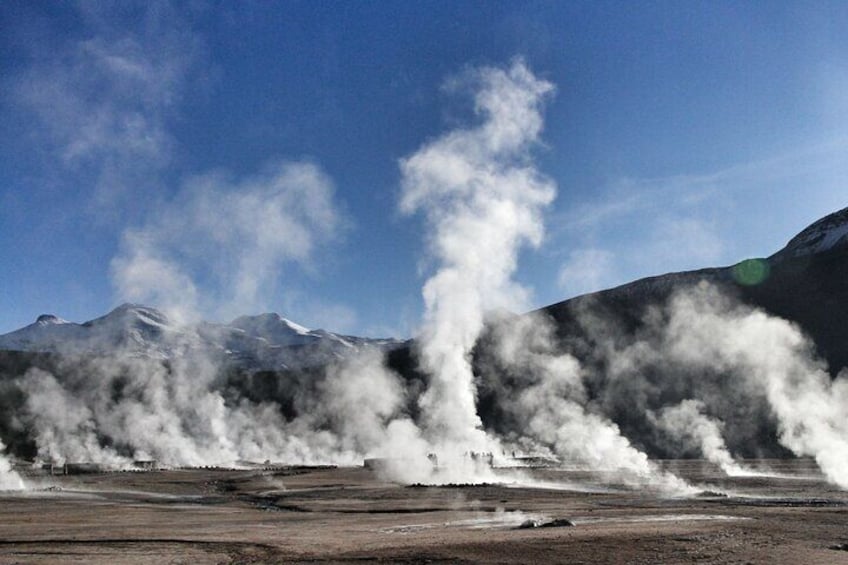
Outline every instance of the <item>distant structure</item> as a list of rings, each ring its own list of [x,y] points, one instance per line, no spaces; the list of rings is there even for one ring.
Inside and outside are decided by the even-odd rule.
[[[107,473],[116,471],[117,469],[109,465],[91,462],[70,462],[58,463],[49,461],[33,468],[40,468],[41,471],[52,475],[75,475],[86,474]]]
[[[412,459],[390,458],[366,458],[363,463],[364,468],[377,471],[384,470],[391,464],[403,464],[412,462]],[[465,460],[473,461],[475,464],[480,463],[492,467],[494,458],[492,452],[477,452],[469,451],[464,453]],[[428,453],[427,459],[434,469],[439,468],[440,464],[439,458],[436,453]],[[451,466],[449,461],[446,466]]]
[[[390,458],[365,458],[363,464],[363,468],[374,471],[380,471],[386,469],[389,465],[391,461],[397,461]]]
[[[109,466],[97,463],[87,462],[66,462],[62,467],[65,475],[89,474],[104,473],[113,470]]]
[[[478,452],[472,451],[470,452],[466,452],[465,456],[469,458],[474,462],[477,463],[481,462],[492,468],[494,459],[492,452]]]
[[[133,460],[133,465],[136,469],[148,471],[159,469],[157,460]]]

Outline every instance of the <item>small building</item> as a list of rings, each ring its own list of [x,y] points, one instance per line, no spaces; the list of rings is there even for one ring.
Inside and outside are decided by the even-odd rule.
[[[91,474],[109,472],[110,468],[103,464],[88,462],[66,462],[63,466],[64,475]]]

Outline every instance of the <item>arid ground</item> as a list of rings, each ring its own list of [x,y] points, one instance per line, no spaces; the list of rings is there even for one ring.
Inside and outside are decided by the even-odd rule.
[[[702,461],[662,462],[706,491],[697,497],[672,498],[620,488],[606,488],[589,473],[564,469],[524,470],[527,480],[494,485],[404,486],[383,481],[365,468],[272,468],[245,470],[201,469],[31,477],[32,491],[0,494],[0,563],[345,563],[350,562],[429,563],[848,563],[848,495],[824,482],[809,461],[754,461],[773,475],[728,479]],[[553,483],[570,484],[573,490],[553,488]]]

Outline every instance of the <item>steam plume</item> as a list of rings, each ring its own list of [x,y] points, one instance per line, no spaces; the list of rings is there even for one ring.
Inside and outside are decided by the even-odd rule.
[[[122,300],[157,304],[176,318],[193,319],[202,311],[231,316],[268,307],[267,298],[273,294],[283,268],[289,264],[308,265],[316,248],[336,236],[343,223],[333,200],[333,184],[320,168],[309,162],[276,162],[265,167],[260,174],[236,181],[219,172],[190,179],[172,201],[159,207],[144,226],[124,232],[122,253],[112,261],[112,273],[116,289]]]
[[[497,323],[487,341],[494,350],[499,371],[507,376],[509,389],[503,396],[506,410],[516,422],[519,433],[527,434],[530,441],[551,450],[563,461],[611,474],[611,478],[638,487],[651,487],[670,494],[687,494],[694,491],[685,481],[658,468],[621,433],[618,426],[601,413],[594,412],[588,407],[589,399],[583,380],[585,371],[578,360],[570,354],[563,353],[549,319],[541,315],[527,315],[520,318],[508,318]]]
[[[832,381],[822,362],[813,355],[812,344],[794,324],[751,308],[735,304],[709,285],[702,284],[691,292],[678,294],[671,303],[671,316],[668,326],[669,343],[671,354],[693,365],[718,367],[746,378],[765,396],[778,424],[778,440],[797,456],[813,456],[829,480],[843,488],[848,488],[848,421],[844,416],[848,407],[848,376],[844,371]]]
[[[12,469],[11,465],[3,453],[5,449],[4,444],[0,440],[0,491],[7,490],[21,490],[25,488],[25,484],[18,474],[14,471]]]
[[[553,85],[534,76],[522,61],[516,60],[508,69],[485,68],[471,72],[462,79],[476,88],[473,107],[483,122],[474,128],[454,130],[429,143],[401,162],[403,191],[400,206],[404,213],[423,211],[430,229],[430,252],[440,269],[426,282],[423,292],[426,309],[420,349],[421,367],[430,377],[429,387],[420,401],[426,438],[444,449],[452,445],[454,450],[486,449],[488,442],[475,407],[476,395],[470,355],[483,327],[485,311],[523,303],[525,290],[510,280],[523,245],[539,245],[543,234],[541,211],[555,196],[555,184],[537,171],[529,155],[542,130],[541,105],[553,91]]]
[[[695,445],[707,460],[716,464],[729,476],[742,476],[750,473],[735,461],[727,448],[722,436],[721,423],[704,414],[705,406],[701,400],[683,400],[679,405],[663,408],[657,417],[649,415],[656,425],[670,435],[689,445]]]

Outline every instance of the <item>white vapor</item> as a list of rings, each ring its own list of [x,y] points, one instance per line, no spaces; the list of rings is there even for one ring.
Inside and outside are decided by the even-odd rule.
[[[177,318],[195,318],[200,311],[225,317],[267,308],[285,264],[295,263],[308,268],[315,249],[337,235],[343,223],[333,199],[334,185],[318,166],[307,162],[277,162],[266,167],[260,174],[236,181],[223,174],[211,174],[191,179],[172,200],[154,209],[145,225],[124,232],[121,254],[112,261],[112,272],[117,294],[123,300],[157,304]]]
[[[320,410],[324,411],[333,428],[339,430],[340,447],[343,451],[374,456],[382,450],[396,453],[399,446],[388,447],[387,443],[391,443],[391,434],[387,433],[389,424],[398,418],[404,399],[404,390],[396,375],[383,366],[382,355],[376,351],[365,351],[343,364],[330,368],[327,379],[322,384]],[[413,424],[408,421],[404,426]]]
[[[380,381],[378,353],[366,351],[342,365],[329,367],[327,378],[318,377],[317,391],[307,385],[293,390],[300,415],[288,421],[275,398],[249,400],[242,389],[251,376],[243,373],[235,384],[227,382],[219,360],[202,349],[190,348],[166,361],[116,348],[111,355],[64,362],[55,375],[33,367],[17,380],[26,400],[19,420],[31,431],[39,461],[58,463],[93,462],[116,468],[128,467],[134,460],[155,460],[164,466],[239,465],[241,461],[311,464],[320,463],[355,464],[372,449],[391,444],[381,426],[397,409],[399,389],[385,370]],[[403,425],[402,417],[395,426],[399,431]]]
[[[95,188],[90,195],[98,216],[128,213],[127,200],[132,199],[134,205],[143,205],[144,201],[136,196],[158,190],[157,175],[168,166],[175,141],[168,131],[168,125],[204,52],[203,42],[181,20],[180,15],[165,2],[145,5],[143,14],[125,28],[117,27],[113,8],[99,3],[81,4],[79,17],[85,27],[85,38],[68,42],[59,49],[44,53],[34,46],[35,62],[18,76],[14,91],[15,99],[34,115],[33,131],[52,147],[66,171],[71,171],[78,184],[89,184]]]
[[[423,210],[430,230],[430,253],[440,266],[423,288],[426,311],[420,343],[420,365],[430,378],[428,389],[420,400],[425,437],[443,451],[459,452],[486,448],[490,443],[482,428],[475,406],[476,395],[470,355],[482,329],[486,310],[524,305],[526,291],[511,280],[520,249],[525,245],[538,246],[543,238],[542,211],[555,197],[555,184],[536,169],[530,154],[544,126],[540,109],[554,89],[553,85],[536,77],[520,59],[505,69],[487,67],[470,72],[460,81],[474,88],[475,113],[483,119],[476,127],[451,131],[427,144],[401,162],[402,180],[401,210],[408,214]]]
[[[711,418],[704,413],[705,407],[703,401],[688,399],[675,406],[664,407],[657,416],[649,413],[649,418],[658,427],[671,436],[689,445],[697,447],[707,460],[719,466],[723,472],[730,476],[740,476],[752,473],[735,461],[727,448],[722,435],[721,422]]]
[[[811,343],[794,324],[761,311],[735,304],[711,286],[703,283],[691,291],[680,293],[671,301],[667,333],[667,349],[673,357],[690,365],[714,368],[739,375],[747,380],[764,395],[777,421],[778,438],[781,444],[799,456],[813,456],[830,481],[844,488],[848,488],[848,420],[844,417],[848,409],[848,376],[844,371],[832,381],[823,364],[813,356]]]
[[[683,479],[662,470],[622,434],[618,426],[601,413],[589,409],[589,399],[583,379],[585,371],[578,360],[571,355],[561,352],[554,327],[548,318],[542,315],[503,318],[493,325],[488,341],[500,367],[514,377],[509,392],[504,395],[505,407],[518,424],[517,432],[525,435],[520,443],[534,443],[550,450],[563,461],[585,467],[593,471],[610,474],[610,479],[623,482],[634,487],[647,487],[672,495],[690,494],[695,491]]]
[[[21,490],[25,488],[25,484],[21,478],[12,468],[10,463],[4,455],[5,447],[2,441],[0,441],[0,491],[9,490]]]
[[[44,461],[61,464],[67,462],[86,462],[93,461],[101,463],[118,464],[123,462],[115,451],[101,445],[95,411],[99,404],[81,394],[77,394],[61,385],[51,373],[35,368],[29,370],[20,382],[20,388],[26,395],[25,412],[24,421],[33,429],[35,442],[38,447],[38,457]],[[92,390],[88,382],[84,387]]]

